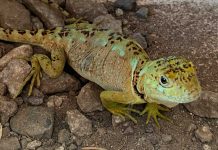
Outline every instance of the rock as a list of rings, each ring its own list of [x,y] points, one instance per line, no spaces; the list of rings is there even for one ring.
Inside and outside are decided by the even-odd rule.
[[[1,82],[0,83],[0,96],[4,96],[6,94],[7,90],[7,88],[5,84]]]
[[[213,138],[213,135],[210,130],[208,126],[201,126],[203,127],[199,127],[195,132],[195,136],[202,142],[211,142]]]
[[[23,88],[23,82],[28,75],[31,69],[31,67],[25,60],[19,59],[12,59],[8,64],[3,70],[4,71],[0,72],[0,80],[5,84],[6,84],[11,97],[14,98],[20,93],[22,88]]]
[[[46,138],[50,138],[52,134],[53,130],[54,118],[54,113],[52,109],[44,107],[38,106],[28,106],[30,107],[25,107],[21,109],[19,109],[18,113],[13,117],[11,118],[10,123],[11,129],[19,134],[34,138],[39,138],[37,139]]]
[[[10,50],[14,48],[14,45],[4,42],[1,42],[0,40],[0,58],[1,58],[10,51],[12,51]]]
[[[209,144],[204,144],[203,146],[203,150],[212,150],[211,146],[207,145]]]
[[[60,147],[55,148],[55,150],[65,150],[64,146],[60,146]]]
[[[13,1],[11,0],[10,1],[0,0],[0,20],[0,26],[5,28],[18,29],[32,29],[32,26],[30,18],[30,14],[28,10],[21,4],[18,2],[14,0]]]
[[[172,140],[172,135],[164,134],[162,136],[162,141],[165,143],[170,143]]]
[[[42,29],[43,28],[43,24],[38,17],[36,17],[32,16],[31,19],[31,20],[33,23],[33,29]]]
[[[74,144],[70,144],[70,147],[69,145],[68,150],[77,150],[78,149],[76,145]]]
[[[126,118],[124,117],[119,116],[115,115],[112,115],[112,123],[113,127],[115,127],[126,121]]]
[[[63,101],[67,101],[65,100],[70,98],[69,97],[65,95],[59,96],[53,95],[48,98],[47,106],[50,107],[60,107],[62,105]]]
[[[17,110],[18,108],[16,102],[13,102],[15,101],[9,99],[8,97],[4,96],[0,96],[0,109],[1,119],[1,123],[4,124],[8,121],[9,117],[13,116]]]
[[[93,18],[95,18],[101,15],[105,15],[107,14],[107,10],[102,3],[97,3],[90,0],[89,1],[85,0],[66,0],[66,9],[69,13],[74,14],[75,14],[79,17],[83,16],[82,17],[86,20],[91,21],[93,21]]]
[[[27,146],[28,142],[27,138],[24,138],[20,140],[21,145],[24,150]]]
[[[217,118],[218,118],[218,93],[213,92],[209,91],[202,91],[202,93],[199,99],[199,100],[186,104],[185,105],[185,106],[188,110],[196,115],[200,116],[200,117]]]
[[[3,128],[2,129],[2,138],[5,138],[10,136],[10,128],[9,127],[5,127]],[[1,139],[1,138],[0,137],[0,139]]]
[[[139,9],[136,13],[137,16],[143,19],[146,19],[148,16],[148,8],[147,7],[143,7]]]
[[[95,18],[93,22],[99,29],[110,29],[114,31],[115,32],[123,33],[122,32],[122,22],[120,20],[116,20],[111,14],[106,14],[108,15],[102,15]]]
[[[88,83],[84,86],[82,88],[78,96],[77,97],[77,103],[82,111],[85,112],[91,112],[99,110],[101,111],[103,110],[103,106],[102,106],[100,98],[100,94],[103,90],[103,89],[94,83],[90,82]]]
[[[32,56],[33,52],[33,51],[30,45],[24,45],[17,47],[11,50],[9,51],[11,52],[9,52],[0,59],[0,71],[4,69],[7,64],[12,60],[19,57],[20,58],[30,58]]]
[[[77,110],[70,110],[72,111],[67,111],[67,116],[66,120],[69,126],[71,133],[72,133],[78,136],[83,136],[92,134],[92,122],[88,119],[82,114]]]
[[[17,98],[13,99],[17,104],[18,106],[22,105],[24,101],[22,97],[15,97]]]
[[[188,126],[187,131],[187,132],[191,132],[197,129],[197,126],[194,124],[192,123]]]
[[[137,41],[142,47],[144,49],[148,48],[147,47],[147,42],[145,38],[143,37],[141,33],[134,33],[131,37]]]
[[[31,96],[27,96],[27,95],[29,88],[29,87],[22,93],[24,93],[22,97],[23,97],[23,99],[25,102],[30,104],[34,106],[37,106],[42,104],[44,99],[44,96],[42,92],[35,88],[33,88],[33,90],[31,94]]]
[[[32,13],[33,13],[41,19],[39,20],[42,20],[46,27],[51,29],[52,28],[59,26],[64,26],[64,17],[60,11],[59,10],[49,6],[50,5],[46,4],[45,3],[38,0],[23,0],[24,5],[32,11]]]
[[[8,137],[10,138],[5,138],[0,140],[0,150],[17,150],[21,149],[21,147],[17,137]]]
[[[115,10],[116,17],[117,15],[118,17],[123,15],[124,13],[122,9],[118,8]]]
[[[114,4],[115,7],[121,8],[125,10],[131,10],[135,8],[136,4],[136,0],[116,0]]]
[[[129,135],[134,133],[134,131],[132,127],[130,126],[126,128],[123,133],[126,135]]]
[[[42,143],[39,141],[35,140],[30,142],[27,144],[27,149],[34,150],[40,146],[41,146]]]
[[[81,85],[79,81],[79,80],[72,76],[64,72],[57,78],[50,78],[44,73],[43,72],[43,77],[41,81],[40,90],[45,94],[52,94],[62,92],[67,92],[71,90],[72,90],[76,91],[80,89]]]
[[[67,129],[63,129],[59,131],[58,136],[58,142],[62,144],[69,141],[70,139],[70,133]]]

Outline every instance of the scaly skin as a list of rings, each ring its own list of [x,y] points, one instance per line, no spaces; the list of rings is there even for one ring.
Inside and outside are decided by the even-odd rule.
[[[147,124],[151,116],[152,116],[159,127],[157,116],[167,120],[167,118],[160,113],[159,110],[167,110],[158,104],[162,104],[168,107],[172,107],[180,103],[187,103],[195,100],[199,97],[201,90],[196,74],[196,70],[192,62],[180,57],[174,57],[162,58],[155,60],[150,60],[147,54],[137,42],[121,35],[110,30],[104,30],[96,29],[95,26],[87,23],[79,21],[64,27],[60,27],[50,30],[43,30],[43,29],[32,31],[25,30],[21,31],[0,28],[0,40],[27,43],[41,46],[51,53],[51,59],[44,55],[40,54],[34,54],[31,60],[33,68],[23,85],[31,78],[32,78],[29,94],[31,94],[32,87],[36,81],[38,87],[40,84],[40,79],[41,75],[40,68],[50,77],[55,78],[61,74],[66,60],[72,68],[82,76],[87,79],[96,83],[105,89],[100,95],[103,104],[108,110],[114,114],[128,117],[135,122],[137,121],[128,113],[132,111],[139,113],[139,111],[127,107],[131,105],[136,104],[148,103],[145,109],[142,113],[148,112]],[[17,95],[21,93],[21,89]]]

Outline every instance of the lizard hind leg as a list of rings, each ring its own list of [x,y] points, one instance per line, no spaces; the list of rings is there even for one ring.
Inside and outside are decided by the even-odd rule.
[[[23,88],[30,79],[31,79],[31,81],[29,89],[28,96],[30,96],[32,92],[33,87],[36,83],[37,88],[38,87],[40,86],[40,79],[42,76],[41,70],[45,72],[49,77],[54,78],[58,77],[63,71],[65,64],[66,59],[65,57],[65,53],[63,49],[55,49],[51,51],[51,60],[48,56],[41,54],[34,54],[31,58],[31,62],[32,68],[29,74],[25,79],[20,89],[16,95],[13,97],[15,98],[20,94]]]
[[[135,123],[137,123],[137,121],[130,113],[130,112],[134,112],[140,114],[140,111],[134,109],[129,107],[132,102],[135,99],[131,99],[134,98],[128,94],[124,92],[110,91],[103,91],[100,95],[101,100],[104,107],[113,114],[118,116],[125,117],[129,118],[130,119]]]

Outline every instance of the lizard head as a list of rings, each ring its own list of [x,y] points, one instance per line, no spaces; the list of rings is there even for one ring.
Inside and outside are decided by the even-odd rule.
[[[167,106],[172,107],[180,103],[187,103],[192,101],[197,100],[200,95],[201,91],[201,87],[196,74],[196,69],[193,63],[183,58],[173,57],[171,56],[167,58],[163,58],[156,60],[148,62],[139,73],[139,84],[137,84],[137,89],[142,92],[146,95],[145,99],[149,102],[156,102]]]

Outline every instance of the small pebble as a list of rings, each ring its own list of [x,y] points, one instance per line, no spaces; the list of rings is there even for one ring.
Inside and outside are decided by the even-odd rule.
[[[115,127],[126,121],[127,120],[123,117],[115,115],[112,115],[112,123],[113,127]]]
[[[143,19],[146,19],[148,16],[148,9],[149,8],[143,7],[139,9],[136,13],[137,16]]]
[[[77,146],[75,144],[71,144],[68,148],[68,150],[77,150]]]
[[[195,124],[192,123],[188,126],[187,131],[187,132],[191,132],[195,130],[197,127]]]
[[[35,140],[27,144],[27,149],[34,150],[38,147],[41,146],[42,142],[41,144],[41,141],[39,141]]]
[[[123,133],[125,134],[129,134],[127,135],[132,134],[134,133],[134,132],[133,128],[130,126],[126,128]]]
[[[117,15],[118,17],[123,15],[124,13],[122,9],[118,8],[117,8],[115,12],[116,13],[116,17]]]
[[[203,150],[212,150],[210,146],[206,144],[203,145]]]
[[[136,5],[136,0],[116,0],[114,4],[115,7],[121,8],[125,10],[132,10]]]
[[[213,135],[208,126],[202,126],[204,127],[199,127],[195,132],[195,136],[202,142],[211,142],[213,138]]]
[[[48,99],[47,106],[50,107],[60,107],[65,99],[69,98],[68,97],[64,95],[63,96],[59,96],[53,95],[54,96],[50,96]]]
[[[60,146],[60,147],[54,149],[57,150],[65,150],[64,146]]]
[[[164,143],[168,143],[172,141],[172,136],[167,134],[163,134],[162,137],[162,139]]]

